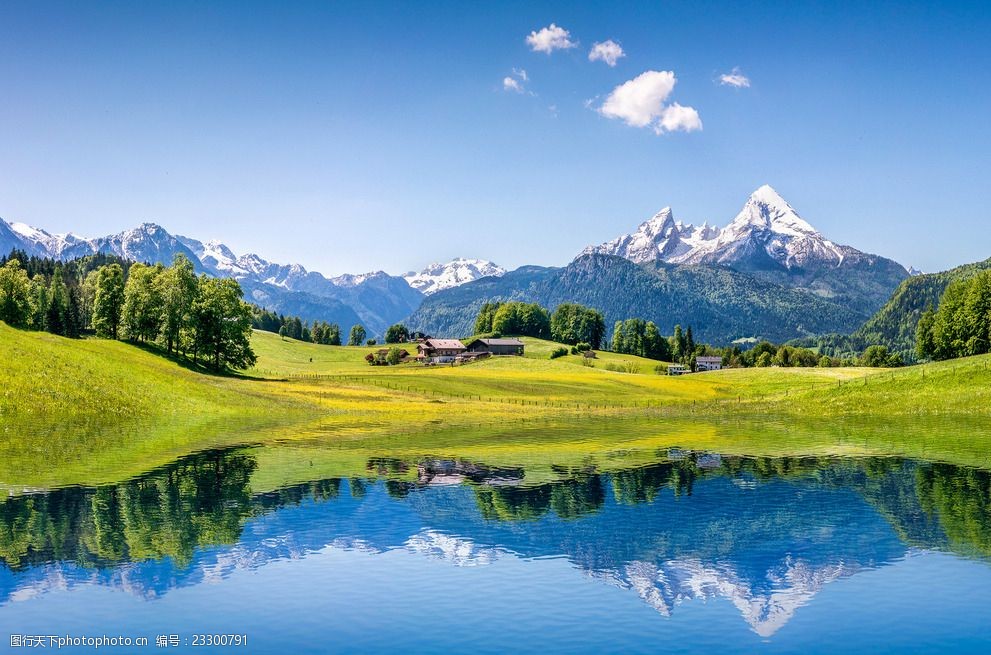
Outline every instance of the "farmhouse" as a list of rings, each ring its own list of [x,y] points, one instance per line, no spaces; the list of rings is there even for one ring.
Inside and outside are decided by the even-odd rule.
[[[700,372],[703,371],[711,371],[720,370],[722,367],[722,358],[718,356],[700,356],[696,358],[696,370]]]
[[[476,353],[487,352],[496,355],[524,355],[524,343],[518,339],[512,338],[483,338],[471,341],[467,346],[467,351]]]
[[[683,375],[691,372],[688,367],[676,364],[672,364],[667,367],[667,375],[672,376]]]
[[[428,359],[439,362],[445,362],[454,361],[455,358],[466,351],[466,347],[460,340],[454,339],[428,339],[417,345],[418,354],[418,358],[423,359]]]

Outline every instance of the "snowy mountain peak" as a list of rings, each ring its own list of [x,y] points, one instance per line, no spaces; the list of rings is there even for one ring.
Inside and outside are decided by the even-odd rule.
[[[423,270],[419,272],[412,271],[403,276],[409,285],[424,294],[429,295],[445,289],[461,285],[487,276],[500,276],[507,272],[503,268],[487,260],[471,259],[458,257],[446,263],[432,263]]]
[[[722,229],[711,227],[706,223],[696,226],[675,220],[670,208],[666,208],[640,225],[636,231],[600,245],[586,248],[584,252],[615,255],[640,263],[657,260],[677,264],[713,263],[748,268],[780,267],[789,270],[796,267],[840,266],[847,257],[863,255],[858,251],[829,241],[799,215],[797,211],[770,185],[763,185],[751,194],[736,217]]]
[[[718,231],[704,223],[697,227],[690,223],[675,220],[671,207],[666,207],[640,225],[634,233],[623,235],[613,240],[598,246],[586,248],[582,254],[606,254],[623,257],[632,261],[641,262],[657,260],[670,261],[687,255],[704,242],[717,237]]]
[[[770,185],[763,185],[752,193],[741,211],[727,229],[739,229],[745,226],[752,226],[790,235],[813,234],[819,234],[812,226],[800,217],[795,209],[786,201]]]

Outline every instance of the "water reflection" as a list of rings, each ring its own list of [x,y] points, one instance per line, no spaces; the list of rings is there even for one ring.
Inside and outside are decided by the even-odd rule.
[[[485,565],[503,557],[566,557],[575,567],[604,582],[630,590],[663,615],[671,615],[685,601],[724,598],[733,604],[755,633],[770,637],[829,582],[900,560],[917,549],[943,550],[982,561],[991,556],[991,473],[984,470],[892,458],[751,458],[670,449],[657,454],[654,463],[602,472],[593,467],[551,467],[553,480],[529,481],[525,467],[492,467],[482,463],[440,458],[402,459],[374,458],[349,477],[319,480],[263,493],[251,490],[258,462],[251,450],[205,452],[123,484],[94,488],[72,488],[0,499],[0,606],[53,590],[88,584],[120,589],[149,598],[279,560],[299,558],[330,545],[379,553],[399,549],[463,566]]]

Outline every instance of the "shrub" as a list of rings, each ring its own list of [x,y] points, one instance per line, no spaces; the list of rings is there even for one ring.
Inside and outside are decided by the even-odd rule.
[[[570,353],[566,347],[558,347],[550,353],[549,359],[555,359],[564,356],[568,355]]]
[[[376,339],[368,339],[366,343],[367,346],[373,346],[377,344],[377,343]]]

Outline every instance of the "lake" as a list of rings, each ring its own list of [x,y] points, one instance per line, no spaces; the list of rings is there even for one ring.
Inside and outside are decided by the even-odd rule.
[[[0,506],[0,648],[20,652],[12,640],[51,636],[147,638],[148,646],[102,647],[109,652],[168,651],[278,653],[362,652],[587,653],[726,652],[730,653],[991,652],[991,473],[983,467],[894,455],[754,456],[672,445],[617,449],[595,458],[492,449],[487,459],[424,454],[389,456],[389,448],[321,449],[306,444],[278,443],[196,453],[121,483],[39,490],[10,487]],[[210,646],[211,635],[235,635],[240,645]],[[83,645],[62,652],[92,652]]]

